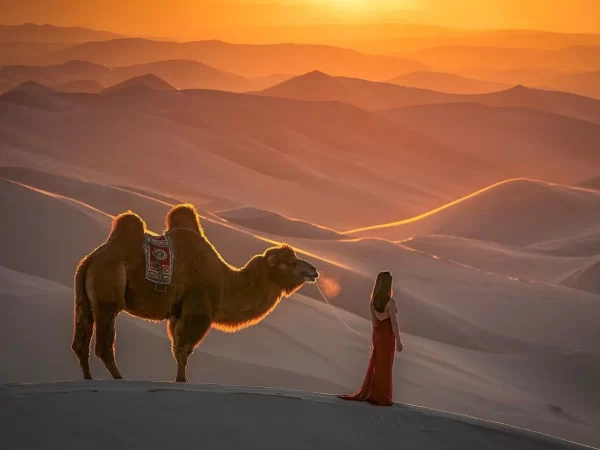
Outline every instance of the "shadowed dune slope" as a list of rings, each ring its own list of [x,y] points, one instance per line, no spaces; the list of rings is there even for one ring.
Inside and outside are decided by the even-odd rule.
[[[600,260],[596,260],[589,264],[588,266],[575,271],[563,280],[563,284],[568,286],[595,294],[600,295]]]

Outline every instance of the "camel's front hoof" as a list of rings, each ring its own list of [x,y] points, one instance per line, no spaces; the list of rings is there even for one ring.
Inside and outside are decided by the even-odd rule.
[[[185,378],[178,378],[180,377],[176,378],[175,382],[182,383],[188,383],[188,381],[187,377]]]

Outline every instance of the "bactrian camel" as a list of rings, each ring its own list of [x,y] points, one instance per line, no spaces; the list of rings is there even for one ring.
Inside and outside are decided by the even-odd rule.
[[[211,327],[226,332],[234,332],[260,322],[277,306],[281,299],[295,293],[305,282],[314,283],[319,275],[315,267],[306,261],[299,259],[293,249],[285,245],[272,247],[253,257],[241,268],[234,267],[226,262],[205,236],[195,207],[183,203],[171,209],[166,218],[166,230],[170,235],[175,254],[172,278],[165,292],[156,291],[154,283],[145,279],[145,261],[143,243],[146,224],[137,214],[127,212],[115,217],[107,241],[81,260],[75,274],[74,334],[72,348],[78,359],[85,379],[92,379],[90,368],[90,343],[95,325],[96,335],[95,355],[101,359],[114,379],[122,378],[115,359],[115,320],[121,311],[151,321],[168,320],[167,327],[173,355],[177,363],[176,382],[187,382],[186,367],[189,358]]]

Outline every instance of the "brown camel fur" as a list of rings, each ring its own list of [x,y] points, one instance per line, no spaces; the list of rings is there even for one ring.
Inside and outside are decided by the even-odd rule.
[[[115,218],[107,241],[81,260],[75,274],[74,328],[72,349],[78,358],[85,379],[92,379],[89,362],[91,337],[96,326],[96,353],[115,380],[122,378],[115,361],[115,320],[121,311],[151,321],[168,320],[167,330],[172,344],[172,352],[177,364],[176,382],[187,382],[186,367],[189,358],[211,327],[227,332],[234,332],[258,323],[276,307],[281,299],[295,292],[306,282],[315,282],[319,275],[314,266],[297,257],[293,249],[286,245],[272,247],[253,257],[242,268],[235,268],[226,262],[205,236],[194,207],[188,204],[175,206],[167,215],[166,223],[175,253],[172,280],[166,292],[156,292],[154,284],[145,278],[145,265],[143,242],[146,224],[139,216],[129,211]]]

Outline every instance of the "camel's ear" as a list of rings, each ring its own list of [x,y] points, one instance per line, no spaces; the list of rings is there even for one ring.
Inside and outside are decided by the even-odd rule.
[[[277,261],[277,256],[273,254],[272,254],[267,258],[267,262],[269,266],[273,267],[277,264],[278,260]]]

